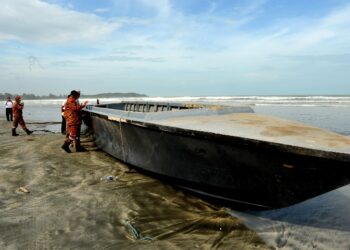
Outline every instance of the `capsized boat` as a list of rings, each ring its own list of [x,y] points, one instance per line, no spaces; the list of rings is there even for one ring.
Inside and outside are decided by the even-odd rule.
[[[250,106],[226,106],[178,103],[122,102],[87,107],[88,123],[94,131],[95,142],[102,150],[126,163],[170,181],[184,188],[209,196],[259,209],[267,209],[285,207],[319,195],[350,183],[350,138],[318,128],[299,123],[278,118],[254,113]]]

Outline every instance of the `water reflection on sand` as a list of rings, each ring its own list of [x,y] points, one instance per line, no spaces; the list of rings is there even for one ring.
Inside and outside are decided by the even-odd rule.
[[[290,249],[350,249],[350,218],[349,214],[350,208],[350,185],[346,186],[325,194],[306,201],[296,205],[281,209],[275,210],[251,213],[245,213],[232,211],[233,215],[238,217],[244,221],[249,227],[257,232],[268,244],[277,248]]]

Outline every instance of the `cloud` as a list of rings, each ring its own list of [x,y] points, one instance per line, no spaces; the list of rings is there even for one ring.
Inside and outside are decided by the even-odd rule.
[[[235,10],[235,14],[241,16],[245,16],[256,15],[257,13],[261,13],[263,10],[263,6],[269,1],[267,0],[251,0],[253,1],[248,1],[247,4],[237,7],[233,10]]]
[[[131,15],[136,13],[139,15],[145,16],[145,15],[152,18],[165,18],[169,17],[173,13],[173,9],[172,4],[170,0],[127,0],[129,1],[121,0],[112,0],[112,1],[114,5],[114,9],[124,14]]]
[[[29,1],[25,0],[2,0],[0,11],[0,40],[14,40],[22,42],[38,43],[59,44],[70,42],[74,42],[95,41],[105,37],[120,27],[120,23],[113,21],[106,21],[95,15],[81,13],[70,9],[66,9],[54,4],[50,4],[37,0],[33,0]]]
[[[126,56],[112,55],[110,56],[104,56],[92,58],[93,61],[116,61],[125,62],[129,61],[148,62],[162,62],[165,60],[161,58],[153,58],[149,57],[149,58],[144,57],[130,56]]]
[[[278,58],[291,60],[296,61],[310,62],[314,63],[321,62],[326,62],[334,64],[335,63],[346,64],[350,64],[350,56],[349,52],[344,54],[333,54],[313,55],[304,55],[276,56]]]
[[[63,67],[75,67],[79,66],[79,63],[75,61],[71,60],[62,60],[60,61],[55,61],[49,64],[52,66]]]
[[[172,8],[171,4],[169,0],[156,0],[158,1],[150,0],[140,0],[140,3],[143,4],[148,7],[155,9],[160,17],[167,17],[171,14],[172,10]]]
[[[308,85],[311,78],[313,82],[335,82],[348,78],[347,68],[350,62],[350,5],[328,10],[328,14],[315,9],[315,15],[306,16],[302,9],[297,17],[288,14],[274,15],[267,13],[273,1],[266,0],[224,1],[203,1],[203,5],[194,11],[197,5],[185,6],[174,0],[109,0],[115,5],[104,5],[88,14],[76,6],[74,11],[61,2],[61,6],[34,0],[2,0],[2,7],[0,11],[0,47],[3,56],[0,65],[6,60],[6,69],[25,79],[22,73],[23,68],[34,68],[25,72],[34,84],[37,79],[50,79],[50,82],[59,82],[63,77],[68,81],[95,82],[110,81],[112,87],[117,79],[125,79],[126,86],[134,81],[135,87],[143,87],[135,83],[140,81],[160,86],[164,83],[177,85],[181,81],[190,91],[192,83],[207,86],[215,86],[219,89],[247,83],[256,84],[261,83],[280,83],[283,90],[283,84],[297,82]],[[34,55],[41,59],[42,67],[27,55]],[[44,43],[69,46],[40,46]],[[83,46],[76,46],[75,42],[82,42]],[[95,14],[109,11],[107,15]],[[107,16],[114,19],[105,19],[101,16]],[[13,39],[20,42],[5,41]],[[334,72],[340,73],[334,78]]]
[[[93,11],[96,13],[105,13],[110,11],[110,9],[108,8],[98,8]]]
[[[252,58],[267,58],[274,55],[293,56],[315,56],[326,55],[321,61],[325,58],[330,58],[329,55],[341,55],[349,52],[350,36],[350,5],[346,5],[341,8],[332,11],[327,15],[317,18],[311,18],[307,16],[295,18],[285,18],[282,20],[276,20],[267,26],[263,26],[259,29],[249,32],[242,29],[236,36],[232,36],[223,41],[231,51],[235,50],[237,56]]]
[[[67,6],[69,9],[74,9],[74,7],[75,7],[73,3],[68,3]]]

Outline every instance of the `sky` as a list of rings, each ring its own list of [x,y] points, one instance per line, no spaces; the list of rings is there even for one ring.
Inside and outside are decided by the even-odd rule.
[[[134,92],[155,96],[217,96],[240,95],[315,95],[350,94],[350,0],[78,0],[0,0],[0,93],[33,93],[38,95],[57,94],[66,94],[75,88],[86,94],[113,92]]]

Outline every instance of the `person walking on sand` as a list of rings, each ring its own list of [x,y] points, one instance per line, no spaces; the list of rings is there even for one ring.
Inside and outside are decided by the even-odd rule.
[[[7,121],[13,121],[13,103],[10,96],[8,96],[5,104],[6,111],[6,115]]]
[[[80,147],[79,141],[77,137],[78,137],[79,129],[82,122],[81,115],[81,110],[87,105],[87,101],[86,101],[81,105],[77,102],[77,98],[78,99],[80,95],[77,91],[73,90],[67,99],[65,106],[64,115],[67,125],[67,133],[68,137],[66,137],[66,139],[62,147],[66,152],[71,152],[69,148],[69,144],[70,146],[71,142],[78,152],[79,151]]]
[[[17,132],[16,134],[16,128],[18,127],[18,123],[20,125],[25,132],[29,135],[33,133],[34,132],[28,129],[27,128],[25,122],[23,118],[23,112],[24,104],[21,99],[21,96],[16,96],[15,101],[13,105],[13,115],[14,117],[12,131],[12,136],[18,136]]]

